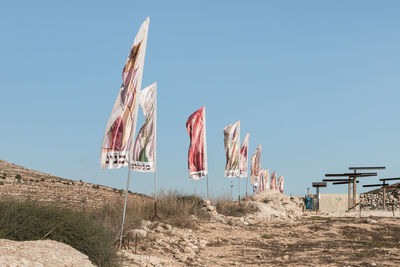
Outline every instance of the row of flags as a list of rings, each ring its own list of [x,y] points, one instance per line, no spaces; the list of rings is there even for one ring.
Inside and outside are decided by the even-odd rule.
[[[157,82],[143,89],[141,87],[149,24],[150,19],[148,17],[141,26],[135,38],[128,57],[122,72],[122,84],[105,129],[101,150],[100,163],[102,169],[115,169],[129,166],[129,170],[143,172],[156,172],[156,143],[157,95]],[[187,121],[186,126],[190,139],[190,144],[188,154],[188,169],[190,178],[196,180],[208,175],[206,133],[206,125],[205,106],[190,115]],[[223,130],[226,162],[224,176],[241,178],[248,177],[248,164],[249,132],[245,136],[242,143],[240,143],[240,120],[226,126]],[[276,173],[271,174],[271,182],[269,187],[269,171],[260,168],[261,152],[261,145],[258,145],[257,150],[251,158],[251,170],[250,181],[257,193],[269,189],[278,189],[283,193],[283,175],[278,180],[278,188],[276,184]],[[145,117],[145,121],[134,140],[134,136],[136,131],[137,115],[140,106]]]
[[[107,123],[103,139],[100,160],[101,169],[116,169],[129,166],[131,170],[142,172],[154,172],[156,163],[156,133],[157,103],[156,99],[157,83],[154,83],[147,87],[141,90],[142,79],[146,48],[149,24],[150,19],[148,17],[141,26],[135,38],[128,57],[122,72],[122,84],[112,110],[111,114]],[[138,107],[141,107],[146,120],[140,129],[134,142],[133,140],[136,130]]]
[[[186,126],[190,139],[190,144],[188,154],[188,166],[189,176],[191,179],[198,180],[207,175],[208,175],[207,160],[206,131],[205,107],[202,107],[189,116]],[[239,178],[248,177],[248,151],[250,134],[248,132],[240,146],[240,120],[227,126],[223,129],[225,154],[226,161],[224,175],[226,177],[235,177]],[[280,176],[278,180],[278,186],[276,179],[276,171],[271,174],[271,182],[269,185],[269,171],[260,168],[261,154],[261,145],[258,145],[257,150],[251,158],[251,170],[250,181],[253,187],[253,192],[262,192],[268,189],[277,189],[283,193],[284,187],[284,177]]]

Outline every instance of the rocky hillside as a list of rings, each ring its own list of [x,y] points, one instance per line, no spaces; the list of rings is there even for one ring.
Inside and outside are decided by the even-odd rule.
[[[123,200],[123,190],[95,184],[86,183],[82,181],[71,180],[58,177],[45,173],[28,169],[0,159],[0,196],[12,196],[20,198],[29,198],[35,200],[56,203],[76,207],[93,207],[112,202]],[[151,200],[148,196],[130,193],[128,198],[133,199]]]

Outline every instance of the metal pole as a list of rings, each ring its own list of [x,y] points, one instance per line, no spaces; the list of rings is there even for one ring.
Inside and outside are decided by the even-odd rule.
[[[320,197],[319,192],[319,186],[317,186],[316,189],[316,200],[317,198],[316,203],[317,201],[316,209],[319,210],[319,201]]]
[[[208,178],[208,174],[206,175],[206,179],[207,189],[206,187],[207,191],[207,199],[209,199],[209,187]]]
[[[237,180],[238,178],[238,196],[239,206],[240,204],[240,179],[238,176]]]
[[[130,166],[128,166],[128,174],[126,187],[125,192],[124,206],[123,210],[123,214],[121,230],[119,246],[121,249],[122,245],[122,241],[124,229],[124,225],[125,221],[126,211],[127,202],[128,192],[130,179],[131,169],[130,171]]]
[[[248,181],[248,177],[249,176],[245,177],[246,191],[246,199],[248,196],[248,188],[247,190],[248,184],[247,186]]]
[[[351,207],[351,181],[349,181],[348,186],[348,209],[352,208]]]
[[[383,186],[383,210],[386,210],[385,196],[386,194],[386,188],[387,187]]]
[[[353,207],[355,211],[356,205],[356,200],[357,202],[356,193],[356,188],[357,184],[356,186],[357,182],[356,177],[355,175],[353,178]],[[354,170],[354,173],[356,173],[356,170]]]
[[[231,186],[230,184],[231,190],[231,199],[233,202],[233,185],[231,180]]]
[[[158,170],[154,169],[154,202],[155,200],[154,205],[154,214],[153,221],[157,219],[158,218],[157,213],[157,171]]]

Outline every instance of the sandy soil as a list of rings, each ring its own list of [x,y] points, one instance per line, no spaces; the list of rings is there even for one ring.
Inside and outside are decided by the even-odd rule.
[[[216,266],[226,266],[233,265],[248,266],[252,265],[265,266],[400,266],[400,220],[396,218],[375,218],[371,219],[361,218],[340,218],[306,217],[299,220],[288,222],[268,222],[257,225],[242,227],[234,227],[218,224],[203,224],[197,234],[201,237],[211,242],[198,254],[199,260],[193,265]]]
[[[139,250],[137,255],[131,255],[131,261],[123,264],[127,266],[139,265],[144,266],[282,266],[400,266],[400,218],[367,217],[369,218],[346,217],[305,216],[295,220],[285,221],[267,221],[249,225],[231,225],[220,223],[201,222],[199,228],[191,233],[199,239],[208,241],[207,245],[199,248],[195,256],[181,261],[164,250],[158,253],[154,250],[144,252]],[[149,258],[144,262],[138,263],[138,257],[144,259]],[[159,256],[162,260],[157,260]]]

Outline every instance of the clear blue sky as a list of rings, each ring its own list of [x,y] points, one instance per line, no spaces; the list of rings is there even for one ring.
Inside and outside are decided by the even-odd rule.
[[[143,87],[158,81],[158,176],[160,189],[204,193],[205,181],[191,181],[187,174],[187,153],[189,141],[185,126],[188,115],[202,106],[206,105],[210,189],[212,195],[228,195],[231,180],[223,177],[224,165],[223,128],[228,124],[241,119],[242,136],[250,131],[250,154],[254,153],[257,145],[262,144],[262,166],[285,177],[286,193],[303,196],[312,182],[322,178],[325,172],[344,172],[350,165],[383,165],[388,167],[380,177],[400,177],[399,101],[400,97],[400,1],[355,1],[192,1],[9,1],[0,3],[0,109],[1,115],[0,158],[30,168],[47,172],[58,176],[121,188],[125,186],[127,169],[101,171],[99,164],[100,148],[105,126],[121,84],[121,72],[134,37],[147,15],[151,18],[143,80]],[[153,190],[153,175],[133,173],[132,191],[151,194]],[[344,185],[326,188],[323,192],[347,192]],[[365,182],[375,182],[378,178],[363,178]],[[242,180],[242,194],[245,187]]]

